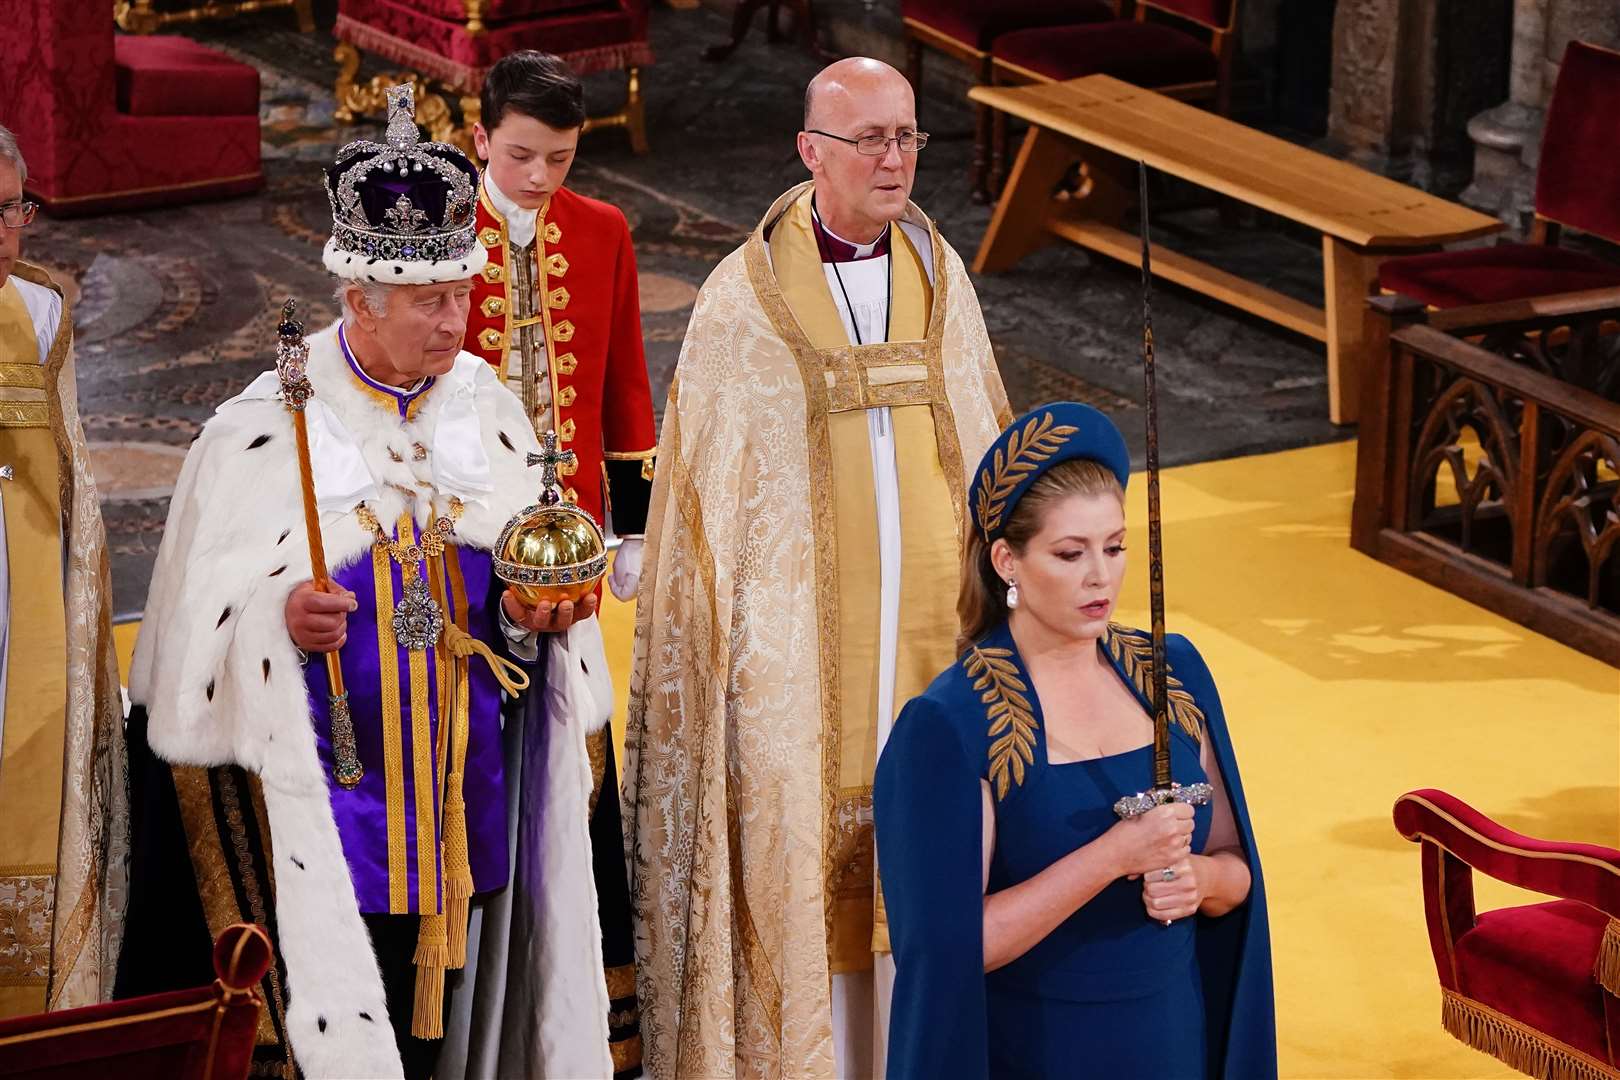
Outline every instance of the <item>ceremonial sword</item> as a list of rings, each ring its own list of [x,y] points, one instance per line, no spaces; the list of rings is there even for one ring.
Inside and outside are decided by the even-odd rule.
[[[301,322],[295,318],[295,300],[289,297],[283,305],[278,330],[276,362],[283,403],[292,416],[300,475],[300,484],[314,588],[326,594],[334,591],[324,555],[316,498],[314,489],[305,410],[315,391],[307,376],[308,347]],[[354,729],[337,649],[324,654],[329,680],[329,714],[334,761],[333,777],[345,790],[358,786],[365,772],[358,759]]]
[[[1213,791],[1209,783],[1177,784],[1172,780],[1167,667],[1158,427],[1158,402],[1151,308],[1151,267],[1147,170],[1145,161],[1139,161],[1139,186],[1143,320],[1142,352],[1146,406],[1146,467],[1152,656],[1150,675],[1150,691],[1154,729],[1152,787],[1146,791],[1119,799],[1114,806],[1115,814],[1124,819],[1138,817],[1158,805],[1176,801],[1201,806],[1210,800]]]

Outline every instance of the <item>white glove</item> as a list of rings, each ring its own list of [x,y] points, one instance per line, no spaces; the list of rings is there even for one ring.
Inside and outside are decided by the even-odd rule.
[[[639,584],[642,564],[643,538],[623,539],[615,556],[609,582],[611,592],[619,601],[628,602],[634,600]]]

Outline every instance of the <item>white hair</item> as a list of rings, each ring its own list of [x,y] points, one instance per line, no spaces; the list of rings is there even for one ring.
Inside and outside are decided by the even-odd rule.
[[[334,292],[334,301],[346,320],[358,316],[350,300],[350,288],[360,289],[370,313],[376,317],[382,317],[387,311],[389,296],[399,287],[395,285],[341,278]]]
[[[0,158],[10,161],[19,172],[19,183],[27,183],[27,167],[19,146],[13,132],[0,124]]]

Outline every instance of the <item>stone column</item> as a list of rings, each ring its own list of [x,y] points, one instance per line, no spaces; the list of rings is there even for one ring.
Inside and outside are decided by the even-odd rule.
[[[1510,0],[1339,0],[1334,16],[1332,85],[1329,124],[1329,140],[1357,165],[1448,196],[1467,184],[1474,149],[1465,133],[1466,119],[1499,96],[1508,79],[1505,69]]]
[[[1466,129],[1475,146],[1473,183],[1461,194],[1461,201],[1518,226],[1532,202],[1533,172],[1524,162],[1525,152],[1538,144],[1544,105],[1547,0],[1514,0],[1509,100],[1471,118]]]
[[[1572,39],[1612,48],[1620,46],[1620,6],[1612,0],[1515,0],[1510,100],[1473,118],[1467,128],[1476,145],[1474,181],[1461,197],[1463,202],[1498,216],[1518,229],[1526,227],[1534,210],[1534,187],[1545,109],[1550,103],[1565,49]]]

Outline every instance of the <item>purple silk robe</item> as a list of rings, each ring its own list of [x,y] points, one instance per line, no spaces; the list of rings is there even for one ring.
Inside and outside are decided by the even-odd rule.
[[[392,610],[378,610],[372,560],[364,558],[333,573],[337,583],[354,593],[359,607],[348,618],[348,635],[340,655],[364,778],[353,790],[344,789],[333,780],[327,669],[317,656],[305,668],[320,759],[327,778],[333,811],[361,912],[389,913],[388,813],[382,721],[384,711],[377,628],[379,619],[392,619]],[[471,871],[476,893],[501,888],[509,879],[501,741],[500,688],[483,659],[469,659],[469,735],[464,786]],[[406,913],[420,913],[414,756],[419,751],[429,756],[435,778],[440,770],[436,752],[439,722],[436,649],[426,651],[431,716],[426,747],[413,746],[409,653],[397,648],[404,791],[403,803],[408,905]],[[492,607],[492,563],[487,551],[446,546],[446,557],[458,557],[465,577],[469,632],[501,653],[502,639]],[[404,594],[400,566],[389,559],[395,598]],[[442,904],[443,869],[441,856],[434,872]],[[443,821],[433,821],[434,835],[439,836]]]

